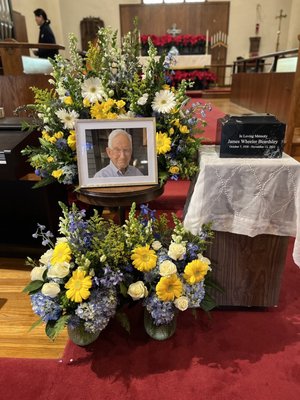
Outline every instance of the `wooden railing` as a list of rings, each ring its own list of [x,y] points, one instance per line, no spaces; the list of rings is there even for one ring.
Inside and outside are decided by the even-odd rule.
[[[253,57],[246,59],[241,59],[234,61],[233,68],[233,73],[244,72],[248,72],[249,65],[252,69],[251,72],[264,72],[264,68],[267,59],[274,58],[272,65],[270,72],[275,72],[277,68],[277,64],[279,59],[287,56],[294,55],[296,56],[298,52],[298,48],[267,54],[266,55]]]
[[[300,161],[300,64],[299,60],[300,56],[300,35],[298,35],[299,47],[295,49],[269,54],[262,56],[239,60],[234,63],[234,72],[232,78],[231,95],[230,100],[234,103],[259,113],[269,113],[275,115],[278,119],[286,124],[285,143],[285,152]],[[277,64],[280,59],[291,55],[295,55],[295,65],[294,72],[278,72]],[[262,64],[266,59],[275,58],[271,68],[267,73],[262,68]],[[247,73],[250,64],[252,73]]]

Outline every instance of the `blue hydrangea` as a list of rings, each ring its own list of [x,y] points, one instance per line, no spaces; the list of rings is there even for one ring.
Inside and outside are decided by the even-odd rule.
[[[205,292],[204,281],[202,281],[192,285],[184,284],[184,290],[185,294],[188,298],[189,302],[189,307],[193,308],[194,307],[200,307],[200,304],[203,299],[205,295]]]
[[[61,317],[62,307],[58,304],[57,299],[53,299],[49,297],[44,295],[40,292],[39,292],[35,294],[30,295],[33,312],[41,317],[41,319],[45,322],[47,322],[51,320],[57,320]]]
[[[154,323],[156,325],[168,324],[169,323],[173,320],[175,313],[175,307],[173,303],[171,302],[164,302],[159,300],[157,296],[154,294],[147,297],[144,301],[144,305],[145,305],[148,312],[150,313]]]
[[[78,306],[75,312],[76,316],[85,321],[84,325],[87,332],[94,333],[98,331],[102,331],[107,325],[110,319],[115,315],[117,304],[117,294],[115,288],[110,288],[108,289],[101,289],[93,291],[90,297],[89,301],[83,303]]]

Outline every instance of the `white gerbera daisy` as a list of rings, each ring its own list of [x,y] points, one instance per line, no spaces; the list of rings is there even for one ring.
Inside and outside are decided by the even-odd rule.
[[[85,80],[81,87],[82,93],[83,98],[87,100],[91,103],[96,103],[94,102],[99,101],[101,102],[105,97],[105,93],[100,79],[96,77],[92,77]]]
[[[60,109],[55,113],[60,120],[64,125],[64,129],[74,129],[75,124],[75,120],[79,117],[79,115],[76,111],[72,110],[73,111],[69,112],[63,109]]]
[[[156,92],[154,99],[152,103],[152,109],[155,111],[162,113],[169,113],[175,106],[176,105],[175,96],[171,91],[167,90],[161,90],[158,92]]]

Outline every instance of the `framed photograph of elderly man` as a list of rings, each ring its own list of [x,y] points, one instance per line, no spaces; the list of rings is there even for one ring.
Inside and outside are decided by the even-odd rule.
[[[156,135],[155,118],[134,118],[132,119],[96,120],[77,120],[75,125],[76,135],[76,145],[79,181],[79,187],[97,187],[143,185],[158,184],[156,147]]]

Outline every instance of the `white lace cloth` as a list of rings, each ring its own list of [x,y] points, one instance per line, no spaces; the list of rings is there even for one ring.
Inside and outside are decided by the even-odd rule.
[[[220,158],[218,146],[202,146],[200,154],[200,172],[184,218],[184,226],[195,234],[199,232],[203,223],[213,222],[213,230],[246,235],[251,237],[261,234],[271,234],[281,236],[291,236],[296,238],[293,253],[294,262],[300,267],[300,163],[284,153],[281,159],[226,158]]]

